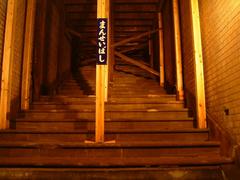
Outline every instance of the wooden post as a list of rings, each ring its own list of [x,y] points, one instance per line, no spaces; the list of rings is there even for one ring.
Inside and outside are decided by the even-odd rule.
[[[4,47],[3,52],[2,73],[1,85],[0,108],[0,129],[5,129],[9,128],[9,122],[8,115],[10,112],[11,91],[11,73],[13,60],[12,56],[14,43],[13,40],[14,32],[13,34],[14,25],[15,7],[16,3],[15,0],[8,0],[7,11],[6,24],[5,28],[5,32]]]
[[[148,40],[149,46],[149,53],[150,63],[150,67],[153,68],[154,64],[154,57],[153,44],[152,35],[149,35],[149,42]]]
[[[165,71],[164,66],[165,68],[164,61],[164,48],[163,33],[163,26],[162,13],[158,13],[158,19],[159,35],[159,59],[160,63],[159,61],[160,67],[160,86],[163,87],[164,87],[165,79]]]
[[[25,36],[24,49],[23,64],[22,83],[21,102],[21,109],[23,110],[27,110],[29,109],[30,97],[31,74],[32,68],[33,50],[34,30],[35,20],[36,4],[36,0],[28,0],[27,3],[27,8],[26,23]]]
[[[114,51],[114,47],[112,45],[114,41],[114,19],[113,15],[114,15],[113,11],[111,10],[113,6],[113,1],[111,0],[109,0],[109,30],[108,28],[109,34],[109,59],[108,63],[109,67],[109,85],[112,84],[113,80],[113,76],[115,60]],[[110,93],[109,94],[110,96]]]
[[[105,65],[97,65],[96,68],[96,134],[95,139],[96,143],[103,143],[104,141],[104,116],[105,118],[104,110],[105,92],[105,82],[106,75],[105,71],[106,67]],[[109,0],[98,0],[97,3],[97,18],[106,18],[107,16],[106,11],[107,13],[107,1]]]
[[[38,100],[40,99],[41,91],[41,87],[43,80],[43,73],[44,69],[43,66],[45,59],[45,51],[46,27],[47,7],[47,0],[42,0],[40,1],[36,1],[38,9],[36,9],[37,12],[35,13],[38,13],[36,18],[37,24],[35,24],[35,28],[39,28],[38,29],[36,32],[35,42],[33,43],[37,43],[35,45],[36,51],[35,49],[36,57],[34,58],[33,67],[33,80],[34,78],[33,85],[33,98],[34,100]]]
[[[173,0],[173,10],[174,28],[175,46],[176,70],[176,84],[177,96],[178,100],[182,100],[184,99],[183,82],[182,63],[182,60],[181,45],[180,26],[179,17],[179,1],[177,0]]]
[[[206,114],[205,95],[204,74],[203,59],[202,54],[202,50],[201,31],[200,22],[199,11],[198,0],[191,0],[191,7],[193,31],[193,35],[194,51],[195,69],[196,89],[196,104],[197,120],[197,124],[199,128],[205,128],[207,127],[206,118]]]
[[[105,96],[104,101],[106,102],[108,101],[108,97],[109,91],[108,93],[109,87],[109,68],[110,60],[110,56],[109,54],[111,53],[108,53],[107,60],[108,64],[107,62],[107,65],[104,65],[105,77],[105,87],[104,85],[105,91]],[[106,0],[106,6],[105,10],[106,18],[108,18],[108,32],[107,36],[109,37],[110,33],[110,17],[109,19],[110,13],[110,0]],[[110,42],[110,38],[108,38],[107,41],[108,46],[107,48],[107,52],[110,52],[110,45],[109,47]]]

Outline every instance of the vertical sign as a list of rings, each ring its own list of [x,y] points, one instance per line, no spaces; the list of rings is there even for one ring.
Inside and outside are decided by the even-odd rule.
[[[98,18],[98,26],[97,43],[97,64],[100,65],[107,65],[107,44],[108,38],[107,40],[108,26],[108,22],[107,18]]]

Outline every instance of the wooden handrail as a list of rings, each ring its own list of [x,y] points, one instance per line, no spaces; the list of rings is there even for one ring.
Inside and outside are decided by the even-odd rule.
[[[69,33],[78,37],[81,39],[87,40],[90,44],[95,45],[97,45],[97,42],[91,39],[88,39],[88,38],[84,36],[80,33],[72,29],[68,28],[66,28],[66,31],[70,32]]]
[[[157,76],[159,76],[159,72],[158,72],[151,68],[145,65],[144,64],[137,61],[136,60],[125,55],[116,51],[114,51],[114,54],[119,57],[123,60],[136,66],[137,66],[142,69],[148,72]]]
[[[155,33],[159,31],[159,29],[156,29],[154,30],[142,33],[138,35],[134,36],[131,37],[118,42],[112,45],[114,47],[120,46],[132,41],[139,39],[143,37],[148,36]]]
[[[120,53],[124,53],[131,52],[132,51],[141,49],[147,47],[147,45],[145,44],[141,44],[127,49],[121,50]]]

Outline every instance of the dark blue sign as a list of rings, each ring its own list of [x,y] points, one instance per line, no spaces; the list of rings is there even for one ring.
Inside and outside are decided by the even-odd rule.
[[[107,40],[108,26],[108,22],[107,18],[99,18],[98,20],[97,43],[97,64],[102,65],[106,65],[107,63]]]

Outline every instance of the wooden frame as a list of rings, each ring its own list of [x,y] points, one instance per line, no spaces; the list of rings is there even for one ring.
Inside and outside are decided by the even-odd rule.
[[[144,70],[154,75],[159,76],[159,72],[156,71],[150,67],[146,66],[145,64],[141,63],[134,59],[124,55],[125,54],[120,53],[116,51],[115,50],[115,55],[119,57],[123,60],[134,65],[139,67]]]
[[[158,30],[157,28],[156,30],[154,30],[142,33],[138,35],[125,39],[114,44],[111,46],[115,47],[123,45],[135,40],[140,39],[143,37],[148,36],[159,31]]]

